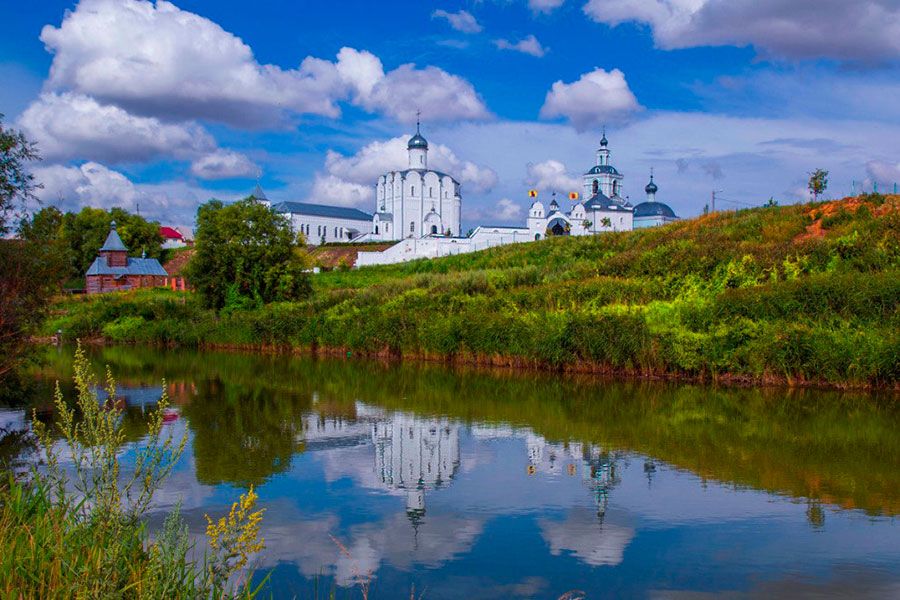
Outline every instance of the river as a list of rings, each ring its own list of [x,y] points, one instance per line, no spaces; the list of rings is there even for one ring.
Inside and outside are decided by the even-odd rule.
[[[178,502],[193,535],[202,541],[205,513],[220,516],[248,485],[256,486],[265,513],[262,530],[267,547],[256,560],[257,577],[270,572],[269,588],[275,598],[359,598],[367,580],[370,598],[558,598],[570,590],[584,590],[588,598],[805,597],[900,597],[900,412],[895,397],[806,390],[728,389],[660,383],[620,382],[548,374],[450,369],[442,366],[231,353],[111,347],[90,350],[97,373],[109,364],[126,404],[126,428],[133,445],[140,445],[142,414],[166,390],[174,406],[165,428],[177,435],[188,434],[187,451],[155,500],[150,522],[155,527]],[[57,379],[70,397],[72,349],[53,349],[35,376],[29,401],[0,409],[0,423],[24,423],[32,408],[52,421],[51,387]]]

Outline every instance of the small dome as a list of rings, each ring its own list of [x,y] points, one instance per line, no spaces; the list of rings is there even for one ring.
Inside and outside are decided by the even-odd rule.
[[[608,141],[605,135],[605,130],[604,132],[601,139],[600,144],[601,147],[607,147],[608,145]]]
[[[617,175],[618,171],[610,165],[597,165],[588,170],[587,174],[591,175],[600,174],[610,174]]]
[[[649,217],[660,216],[674,219],[678,218],[672,209],[666,204],[659,202],[644,202],[634,206],[634,217]]]
[[[421,134],[417,132],[408,142],[408,150],[419,149],[428,149],[428,142]]]
[[[658,187],[653,180],[653,176],[651,174],[651,178],[650,181],[646,187],[645,188],[645,192],[648,194],[654,194],[658,191]]]

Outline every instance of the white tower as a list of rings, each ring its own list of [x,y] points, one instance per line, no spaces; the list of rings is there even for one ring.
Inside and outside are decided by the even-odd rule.
[[[427,163],[428,141],[420,134],[420,124],[417,114],[417,130],[415,135],[408,141],[409,169],[427,169]]]

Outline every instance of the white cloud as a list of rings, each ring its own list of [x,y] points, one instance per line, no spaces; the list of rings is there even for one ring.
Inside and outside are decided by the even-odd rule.
[[[491,117],[484,103],[471,84],[463,78],[448,73],[436,67],[430,66],[418,70],[413,64],[405,64],[386,74],[373,88],[369,94],[358,94],[355,103],[372,112],[378,111],[400,122],[409,123],[415,122],[417,111],[421,110],[423,118],[429,121],[484,120]]]
[[[550,50],[541,44],[533,34],[514,43],[505,39],[499,39],[494,42],[498,49],[511,50],[531,55],[537,57],[542,57]]]
[[[18,120],[19,125],[30,139],[36,142],[43,158],[53,160],[64,160],[76,158],[115,162],[138,161],[164,156],[186,158],[212,151],[216,145],[212,137],[201,127],[193,123],[179,124],[166,124],[155,118],[135,116],[116,106],[100,104],[92,98],[80,94],[62,93],[44,93],[25,110]]]
[[[528,0],[529,8],[535,13],[541,13],[548,14],[559,8],[566,0]]]
[[[856,61],[878,61],[894,59],[900,56],[900,4],[895,0],[858,0],[850,3],[845,0],[589,0],[583,11],[593,20],[613,26],[626,22],[636,22],[650,25],[656,45],[667,50],[699,46],[752,45],[764,55],[801,59],[825,57]]]
[[[258,168],[246,155],[229,150],[218,150],[199,158],[192,163],[190,170],[192,174],[200,178],[210,180],[253,176],[258,172]]]
[[[495,207],[494,214],[497,218],[506,221],[512,221],[520,218],[523,212],[522,207],[511,200],[507,198],[503,198],[498,201]]]
[[[588,127],[600,125],[606,121],[620,119],[636,111],[641,108],[629,87],[622,72],[616,68],[609,72],[599,68],[584,74],[577,81],[568,83],[556,81],[548,93],[540,112],[542,118],[566,117],[577,129],[582,130]]]
[[[134,113],[174,119],[202,118],[247,127],[278,124],[294,114],[313,114],[334,117],[340,116],[339,103],[353,98],[355,103],[370,111],[380,111],[401,121],[409,121],[418,104],[431,120],[483,119],[490,115],[470,83],[434,67],[419,69],[407,64],[385,74],[379,59],[369,52],[343,48],[336,62],[307,56],[294,70],[257,62],[250,47],[239,38],[208,19],[183,10],[164,0],[153,3],[141,0],[82,0],[74,10],[67,12],[60,27],[44,26],[40,38],[54,57],[46,87],[55,91],[72,91],[118,105]]]
[[[211,196],[207,191],[180,183],[145,185],[136,185],[122,173],[95,162],[87,162],[77,167],[57,165],[41,166],[32,170],[36,180],[44,185],[37,193],[45,205],[53,205],[63,210],[77,211],[86,206],[108,209],[114,207],[120,207],[135,213],[139,208],[141,215],[167,223],[189,223],[193,220],[196,207]]]
[[[374,202],[374,178],[370,186],[345,180],[331,174],[316,174],[309,200],[314,203],[344,206],[351,206],[371,209]]]
[[[538,521],[542,536],[549,546],[552,555],[558,556],[565,551],[570,552],[581,561],[592,566],[615,566],[622,562],[625,549],[634,537],[634,530],[607,522],[601,524],[594,511],[579,507],[570,510],[563,522],[547,519]]]
[[[378,177],[388,171],[404,169],[408,167],[408,153],[407,149],[408,135],[403,135],[384,141],[374,141],[361,148],[356,154],[348,156],[332,151],[327,152],[325,163],[326,174],[319,177],[316,182],[314,194],[325,191],[325,184],[336,190],[343,190],[339,197],[346,198],[345,204],[357,204],[350,199],[355,199],[363,203],[372,199],[374,194],[374,184]],[[432,143],[429,147],[428,161],[429,167],[448,173],[462,183],[481,193],[491,190],[497,183],[497,175],[492,169],[461,159],[446,145]],[[341,187],[340,182],[347,184]]]
[[[891,162],[880,160],[874,160],[867,163],[866,170],[869,178],[874,182],[878,182],[880,185],[889,187],[882,187],[882,191],[888,192],[892,191],[894,185],[900,182],[900,162]]]
[[[477,33],[481,32],[483,28],[477,21],[473,15],[467,11],[461,10],[455,14],[442,9],[437,9],[432,14],[432,18],[441,18],[446,19],[452,28],[463,33]]]
[[[530,163],[526,165],[527,176],[525,182],[528,186],[544,191],[558,191],[562,192],[579,191],[581,186],[578,178],[571,176],[563,162],[551,159],[536,164]]]

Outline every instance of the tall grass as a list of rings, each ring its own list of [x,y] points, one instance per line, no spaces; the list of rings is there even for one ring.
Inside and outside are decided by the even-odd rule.
[[[127,444],[121,409],[116,405],[116,382],[108,372],[106,386],[109,401],[101,403],[84,353],[79,346],[74,366],[75,405],[70,407],[57,386],[54,405],[58,418],[55,432],[35,417],[33,424],[45,465],[32,471],[31,481],[10,480],[0,492],[0,597],[19,598],[252,598],[260,590],[235,578],[246,567],[249,556],[263,548],[258,536],[262,512],[254,510],[256,498],[252,488],[235,503],[229,516],[214,522],[209,518],[208,534],[211,549],[199,563],[190,559],[193,548],[178,510],[169,515],[161,532],[151,538],[144,521],[154,495],[183,452],[186,436],[177,441],[163,430],[163,415],[168,405],[165,394],[147,420],[147,432],[132,468],[125,470],[119,460]]]
[[[539,366],[554,369],[627,371],[634,374],[860,385],[895,386],[900,378],[900,221],[897,198],[872,197],[854,203],[777,207],[711,215],[658,228],[582,238],[552,239],[441,259],[319,275],[314,280],[315,294],[308,300],[222,314],[203,310],[193,296],[166,292],[121,294],[64,303],[47,323],[48,332],[61,328],[66,336],[101,336],[112,342],[340,349],[353,352]],[[807,235],[808,228],[818,228],[822,235]]]

